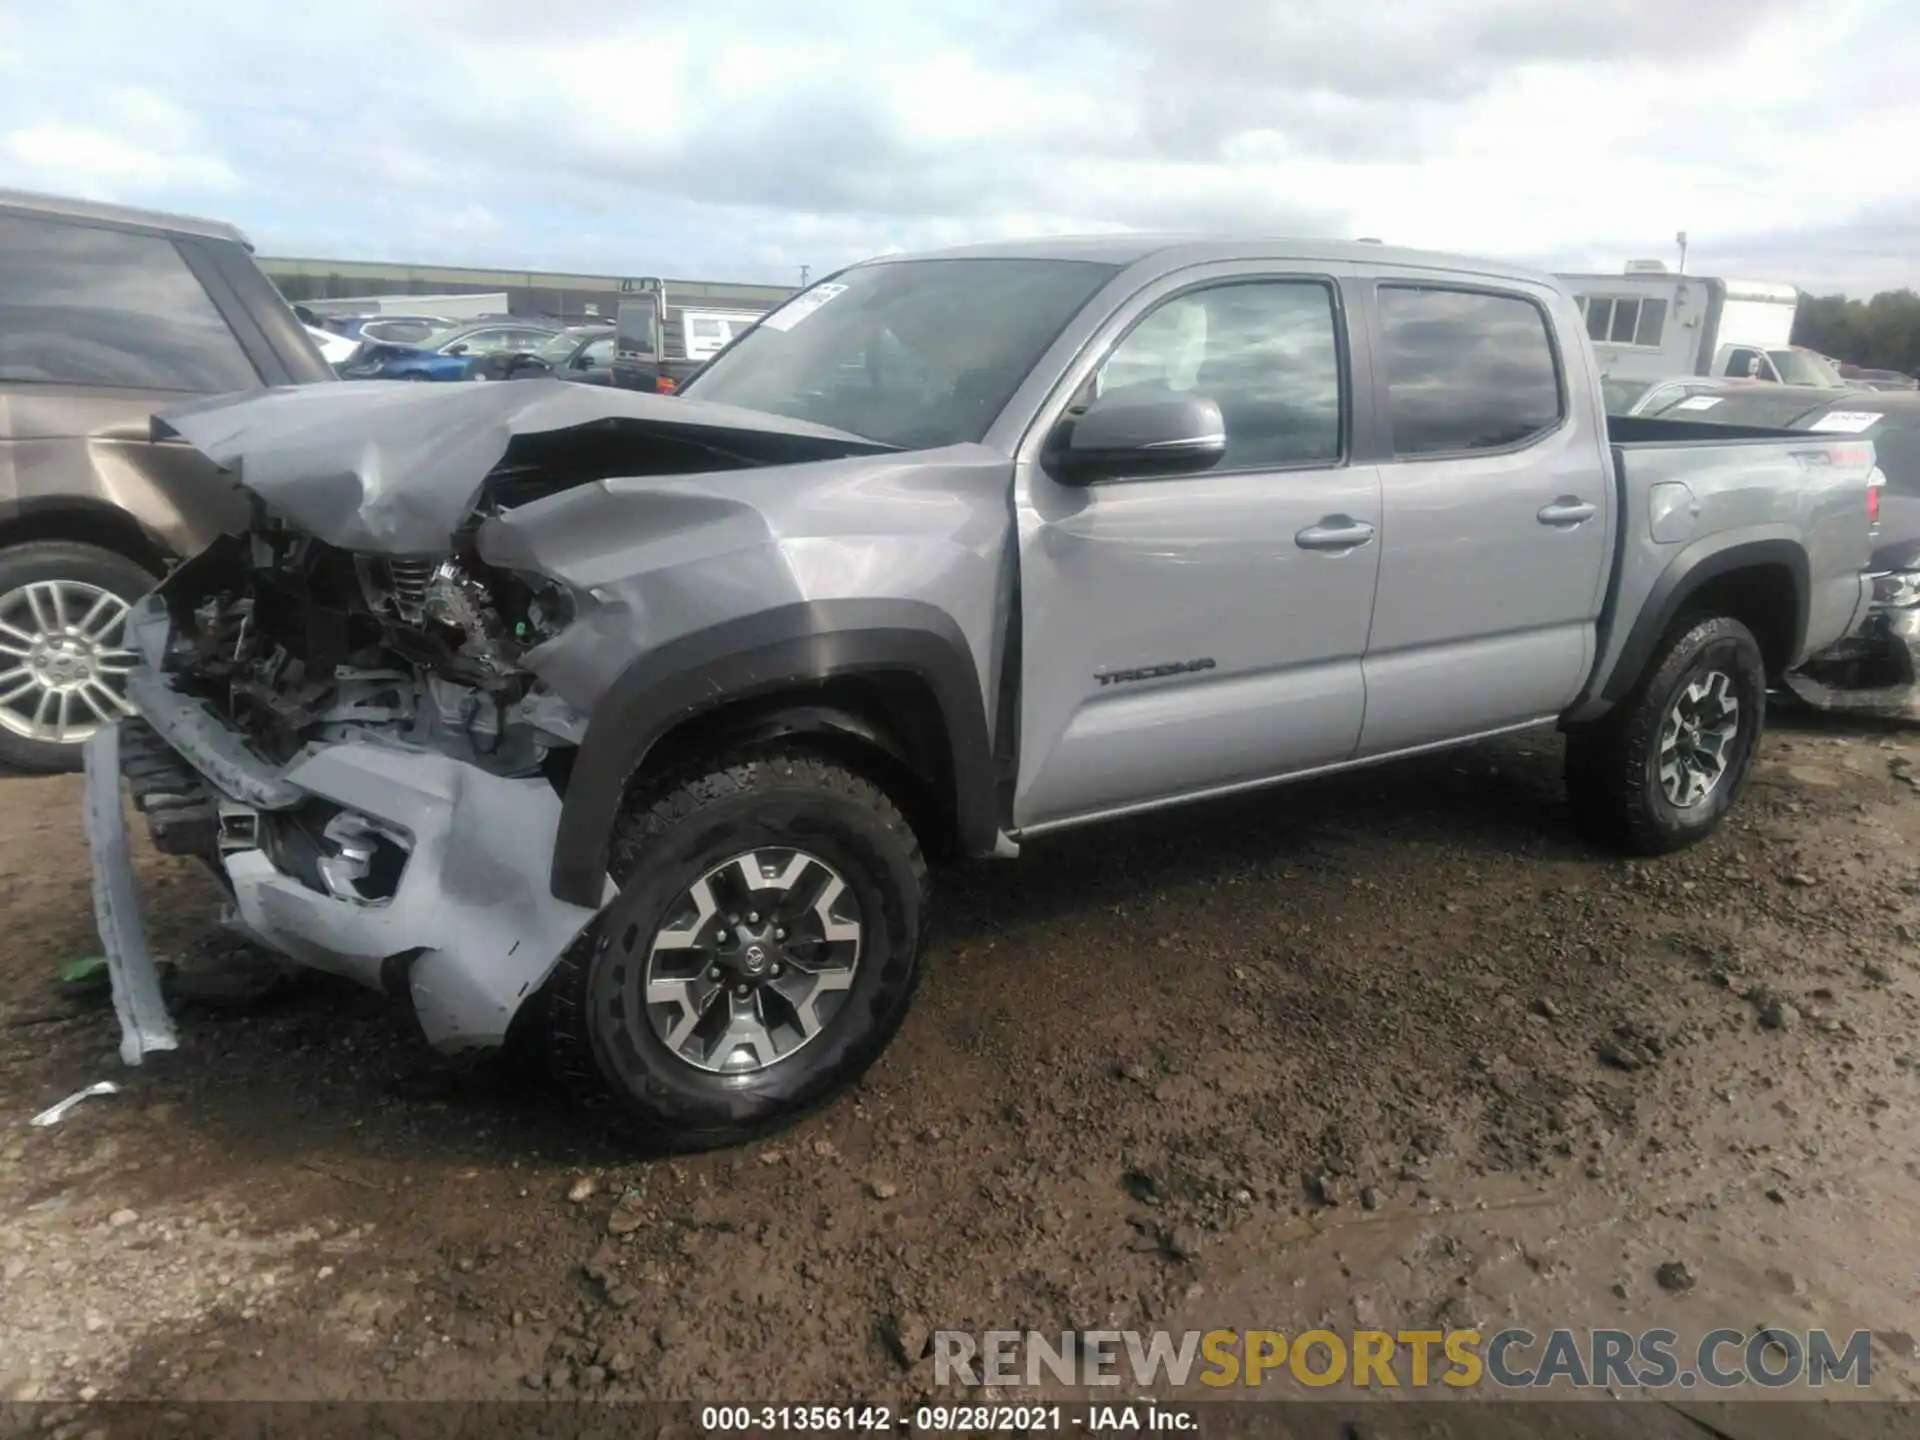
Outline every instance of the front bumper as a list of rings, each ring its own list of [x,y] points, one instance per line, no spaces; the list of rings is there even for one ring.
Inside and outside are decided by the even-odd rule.
[[[217,861],[230,885],[239,922],[255,939],[290,959],[383,990],[408,993],[429,1042],[446,1051],[499,1045],[514,1015],[597,912],[555,898],[547,887],[562,800],[544,779],[499,776],[433,751],[366,742],[311,746],[282,768],[265,761],[203,704],[172,689],[158,672],[142,666],[132,676],[128,694],[160,741],[194,770],[217,802],[221,829]],[[278,863],[261,836],[313,801],[325,802],[397,839],[405,854],[397,876],[375,901],[344,897]],[[134,895],[123,836],[116,849],[109,827],[92,826],[96,893],[114,898],[115,936],[109,936],[106,910],[100,914],[103,944],[126,953],[127,911]],[[149,656],[156,616],[143,605],[131,626]],[[91,756],[104,763],[119,746],[115,736]]]

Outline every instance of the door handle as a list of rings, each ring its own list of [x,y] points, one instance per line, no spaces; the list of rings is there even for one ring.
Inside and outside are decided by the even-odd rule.
[[[1374,538],[1376,531],[1373,525],[1352,519],[1344,515],[1332,515],[1296,534],[1296,544],[1303,549],[1323,551],[1344,551],[1367,544]]]
[[[1539,510],[1537,516],[1540,523],[1550,526],[1569,528],[1576,527],[1597,515],[1597,505],[1579,500],[1577,496],[1565,495]]]

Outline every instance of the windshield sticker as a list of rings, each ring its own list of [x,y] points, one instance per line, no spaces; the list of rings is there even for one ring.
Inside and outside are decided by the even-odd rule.
[[[760,322],[762,328],[786,332],[846,290],[847,286],[839,283],[822,283],[794,298],[779,310]]]
[[[1836,433],[1861,433],[1880,421],[1884,417],[1878,412],[1832,411],[1812,423],[1808,428],[1813,431]]]
[[[1699,411],[1709,409],[1719,404],[1722,397],[1716,396],[1705,395],[1690,397],[1678,403],[1674,408],[1678,410],[1688,410]]]

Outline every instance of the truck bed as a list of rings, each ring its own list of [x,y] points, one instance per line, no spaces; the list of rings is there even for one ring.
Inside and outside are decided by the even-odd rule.
[[[1866,603],[1858,562],[1870,533],[1868,490],[1880,482],[1871,443],[1849,436],[1661,418],[1607,416],[1606,426],[1618,489],[1616,561],[1604,616],[1659,614],[1658,600],[1720,551],[1757,543],[1778,550],[1783,590],[1797,579],[1808,591],[1794,655],[1768,658],[1785,668],[1849,633]],[[1587,699],[1617,698],[1611,677],[1639,672],[1637,651],[1659,639],[1603,624],[1597,639],[1599,660]]]

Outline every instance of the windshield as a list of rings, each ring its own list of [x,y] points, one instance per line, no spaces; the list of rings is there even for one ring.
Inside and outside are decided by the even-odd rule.
[[[1082,261],[1020,259],[912,260],[857,267],[796,297],[746,333],[684,386],[683,392],[701,400],[735,405],[804,420],[912,450],[980,440],[1040,356],[1069,320],[1114,273],[1114,267]]]
[[[1825,388],[1845,388],[1845,383],[1836,369],[1821,357],[1803,350],[1789,349],[1769,351],[1769,355],[1775,366],[1781,381],[1786,384],[1818,386]]]

